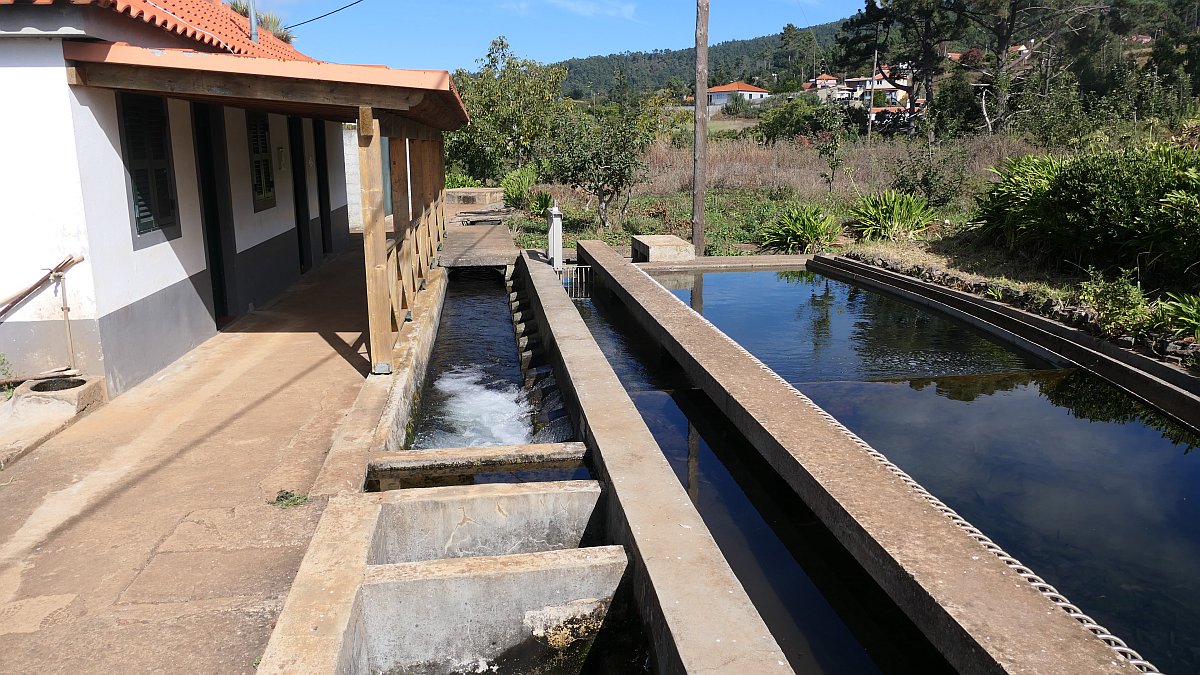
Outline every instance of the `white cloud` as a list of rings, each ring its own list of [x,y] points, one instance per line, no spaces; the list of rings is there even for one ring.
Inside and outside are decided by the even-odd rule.
[[[628,2],[616,2],[609,0],[547,0],[549,4],[573,13],[587,17],[604,16],[621,18],[633,21],[637,4]]]
[[[501,9],[520,15],[528,15],[530,8],[530,3],[526,1],[518,1],[516,2],[505,2],[500,5]]]

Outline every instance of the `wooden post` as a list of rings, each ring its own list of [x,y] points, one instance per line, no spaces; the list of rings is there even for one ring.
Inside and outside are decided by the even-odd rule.
[[[358,125],[360,192],[362,209],[364,256],[366,278],[371,370],[372,374],[390,374],[392,370],[392,358],[391,303],[388,290],[387,249],[384,216],[384,198],[382,182],[382,141],[378,121],[374,117],[372,108],[363,105],[359,108]]]
[[[397,308],[403,311],[397,313],[397,322],[411,319],[412,293],[405,268],[404,241],[408,231],[410,217],[408,201],[408,172],[406,152],[406,139],[402,136],[389,138],[389,146],[391,189],[393,209],[393,237],[395,244],[394,260],[397,269],[390,272],[399,275],[400,283],[392,285],[399,293]]]
[[[427,138],[422,140],[423,182],[423,203],[427,211],[426,229],[425,233],[431,264],[436,255],[437,243],[436,239],[437,217],[435,198],[435,163],[433,142]]]
[[[708,116],[707,109],[708,53],[708,28],[709,0],[697,0],[696,42],[695,57],[695,105],[694,128],[694,152],[692,236],[696,257],[704,256],[705,248],[704,236],[705,222],[705,182]]]
[[[416,228],[414,232],[414,242],[419,253],[418,260],[418,271],[421,278],[425,278],[430,265],[430,253],[427,240],[428,212],[425,201],[425,187],[426,167],[423,160],[424,152],[423,141],[418,138],[412,138],[410,142],[411,162],[411,169],[413,173],[413,207],[416,224]]]
[[[437,132],[435,144],[437,161],[436,180],[438,192],[438,220],[439,226],[437,239],[439,247],[444,240],[446,228],[446,217],[445,206],[446,202],[445,171],[445,147],[443,133]]]

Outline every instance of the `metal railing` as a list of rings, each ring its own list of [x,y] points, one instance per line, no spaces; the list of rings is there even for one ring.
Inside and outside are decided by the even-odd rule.
[[[581,299],[590,299],[593,280],[592,267],[584,265],[564,265],[561,269],[556,271],[568,295],[572,300]]]

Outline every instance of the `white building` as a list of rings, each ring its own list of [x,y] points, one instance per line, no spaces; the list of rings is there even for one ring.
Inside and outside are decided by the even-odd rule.
[[[19,294],[67,255],[84,259],[65,273],[74,354],[67,353],[59,284],[49,283],[0,316],[0,350],[18,374],[36,373],[74,361],[84,373],[105,376],[110,396],[138,383],[211,336],[225,322],[269,302],[297,279],[349,245],[341,124],[356,119],[361,106],[394,113],[399,121],[434,133],[466,124],[465,113],[445,71],[409,71],[318,63],[266,32],[251,42],[246,20],[218,0],[134,0],[118,3],[77,1],[32,5],[0,0],[0,148],[0,298]]]
[[[708,99],[708,106],[722,106],[733,100],[737,95],[748,101],[756,101],[764,99],[770,95],[767,90],[739,81],[707,89]]]

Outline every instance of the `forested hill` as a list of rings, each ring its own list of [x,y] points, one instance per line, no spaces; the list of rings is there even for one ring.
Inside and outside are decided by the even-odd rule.
[[[650,52],[632,52],[572,59],[556,64],[567,67],[568,73],[563,85],[563,93],[568,97],[580,99],[607,92],[613,88],[618,70],[625,75],[630,87],[636,90],[668,89],[674,92],[691,91],[694,78],[694,48],[674,50],[657,50]],[[812,44],[807,36],[814,38],[819,51],[823,52],[833,44],[842,20],[799,29],[797,39],[790,40],[792,50],[803,52],[800,56],[788,56],[788,45],[784,44],[782,32],[750,39],[728,41],[711,46],[709,52],[710,83],[723,83],[740,79],[750,80],[759,75],[764,76],[776,71],[780,59],[806,59],[813,50],[803,49],[803,43]]]

